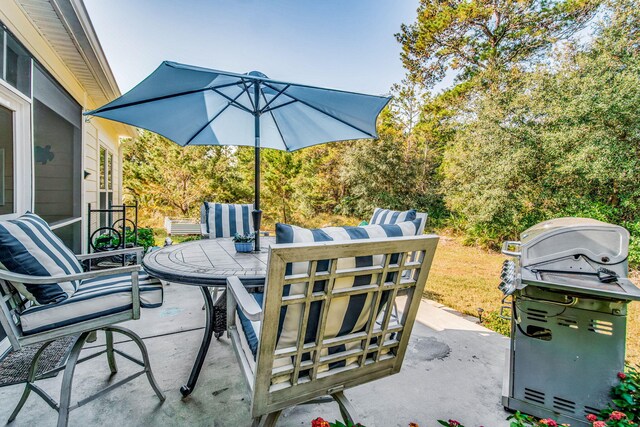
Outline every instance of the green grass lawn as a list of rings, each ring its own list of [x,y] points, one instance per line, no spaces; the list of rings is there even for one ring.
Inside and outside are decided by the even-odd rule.
[[[497,288],[502,262],[506,258],[501,254],[463,245],[454,238],[443,236],[439,243],[427,284],[424,296],[465,314],[478,316],[478,308],[483,308],[483,324],[487,327],[507,335],[510,327],[508,322],[498,318],[497,314],[501,305],[502,294]],[[631,303],[629,311],[627,334],[627,360],[633,364],[640,363],[640,303]],[[640,284],[640,272],[632,272],[632,279],[636,284]]]

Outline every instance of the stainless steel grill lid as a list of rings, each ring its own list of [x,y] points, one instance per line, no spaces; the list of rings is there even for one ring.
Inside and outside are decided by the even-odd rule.
[[[579,218],[568,217],[550,220],[540,223],[524,231],[521,235],[521,266],[525,267],[563,258],[570,257],[585,256],[590,260],[599,264],[606,265],[618,264],[626,260],[628,255],[629,235],[628,231],[622,227],[587,218]]]
[[[626,300],[640,300],[640,291],[628,278],[628,255],[629,233],[622,227],[587,218],[565,217],[542,222],[522,232],[520,242],[504,242],[503,251],[505,255],[514,256],[513,260],[505,261],[499,287],[505,295],[510,295],[517,289],[523,289],[530,284],[563,291],[612,298],[620,298]]]

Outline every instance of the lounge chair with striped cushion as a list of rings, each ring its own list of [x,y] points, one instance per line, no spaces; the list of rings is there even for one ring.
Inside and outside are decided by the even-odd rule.
[[[201,208],[201,232],[203,237],[210,238],[233,237],[236,233],[242,235],[254,232],[253,219],[252,213],[254,209],[252,204],[228,204],[204,202]]]
[[[153,377],[146,347],[140,337],[131,331],[115,324],[140,317],[141,306],[150,308],[162,305],[163,291],[161,283],[144,272],[140,265],[143,248],[135,248],[75,256],[51,230],[46,222],[34,214],[28,213],[15,220],[0,221],[0,321],[14,350],[19,351],[24,345],[43,344],[34,356],[23,395],[8,422],[15,419],[32,391],[39,395],[53,408],[59,412],[58,426],[67,426],[70,411],[98,397],[105,391],[114,389],[144,373],[160,400],[164,402],[164,397]],[[90,397],[80,400],[78,404],[71,405],[71,391],[74,371],[77,364],[105,353],[112,374],[117,373],[116,353],[144,367],[141,371],[120,380]],[[54,340],[66,336],[74,336],[75,340],[65,365],[36,376],[38,362],[44,351]],[[80,261],[134,253],[137,264],[98,271],[83,271]],[[59,404],[34,383],[51,373],[64,370]],[[83,346],[98,331],[104,331],[106,338],[106,349],[87,358],[78,359]],[[120,333],[137,344],[142,354],[142,362],[114,347],[113,333]]]
[[[337,402],[345,422],[352,421],[352,409],[343,392],[349,388],[396,373],[400,370],[438,240],[434,235],[415,236],[420,222],[416,220],[396,224],[359,227],[332,227],[312,230],[281,224],[276,225],[277,244],[271,246],[264,292],[250,294],[237,277],[230,277],[227,282],[227,308],[228,330],[246,380],[251,391],[253,426],[274,426],[283,409],[329,395]],[[395,317],[390,309],[401,294],[402,315]]]

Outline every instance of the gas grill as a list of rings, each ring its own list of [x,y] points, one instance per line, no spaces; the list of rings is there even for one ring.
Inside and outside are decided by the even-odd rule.
[[[616,375],[624,366],[627,306],[631,300],[640,300],[640,290],[627,278],[628,268],[627,262],[629,234],[624,228],[587,218],[559,218],[538,224],[524,231],[520,241],[506,241],[502,253],[512,257],[504,262],[499,288],[505,295],[505,301],[511,296],[511,339],[503,387],[503,405],[510,410],[517,410],[539,417],[550,417],[573,426],[581,424],[588,425],[585,416],[592,413],[596,414],[610,402],[609,390],[617,382]]]

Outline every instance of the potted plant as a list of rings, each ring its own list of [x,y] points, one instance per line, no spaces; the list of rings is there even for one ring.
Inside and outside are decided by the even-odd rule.
[[[253,243],[255,239],[255,233],[246,233],[242,235],[236,233],[233,238],[234,244],[235,244],[235,248],[237,252],[246,253],[253,251]]]

